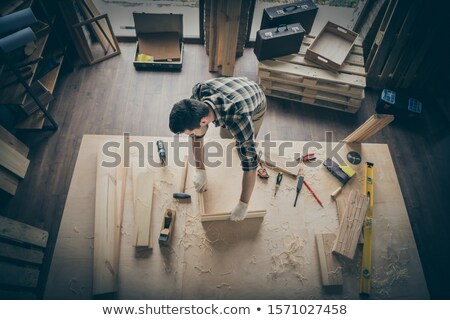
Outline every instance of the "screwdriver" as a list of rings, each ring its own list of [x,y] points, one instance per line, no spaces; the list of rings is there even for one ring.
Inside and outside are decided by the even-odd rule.
[[[294,203],[294,207],[296,207],[297,200],[303,185],[304,178],[303,176],[299,176],[296,190],[297,193],[296,194],[295,202]]]
[[[282,182],[283,174],[284,173],[279,172],[281,173],[278,173],[276,181],[275,190],[274,197],[275,197],[280,186],[281,180]]]

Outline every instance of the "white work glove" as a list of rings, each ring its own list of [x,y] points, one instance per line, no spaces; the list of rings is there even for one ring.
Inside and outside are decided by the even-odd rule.
[[[193,177],[193,181],[195,188],[197,192],[202,192],[206,191],[207,184],[207,180],[206,171],[203,169],[199,169],[197,168],[195,172]]]
[[[239,201],[239,202],[236,206],[231,212],[230,220],[235,221],[240,221],[244,219],[247,215],[248,204],[241,201]]]

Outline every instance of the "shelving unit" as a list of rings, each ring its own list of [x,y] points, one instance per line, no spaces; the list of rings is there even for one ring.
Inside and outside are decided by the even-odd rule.
[[[56,18],[56,14],[49,15],[46,6],[43,1],[37,1],[29,0],[24,2],[15,10],[21,10],[30,7],[33,11],[39,22],[33,25],[39,30],[43,30],[43,32],[38,32],[36,41],[35,42],[36,48],[30,56],[20,61],[20,58],[13,61],[16,67],[21,67],[26,65],[31,62],[31,73],[29,70],[25,81],[28,86],[36,85],[36,80],[45,87],[44,92],[48,91],[46,98],[53,94],[64,59],[66,48],[63,48],[57,33],[54,29]],[[19,129],[37,130],[50,129],[57,130],[57,123],[51,118],[51,114],[48,112],[51,98],[44,100],[39,100],[42,106],[38,107],[28,106],[24,108],[26,102],[34,101],[23,83],[19,81],[0,90],[0,105],[13,106],[15,110],[19,110],[17,122],[14,128]],[[40,70],[46,68],[51,58],[56,58],[58,62],[56,66],[42,76],[40,76]],[[47,119],[51,122],[52,126],[46,126]],[[6,66],[4,70],[10,69]],[[35,96],[38,94],[33,92]]]

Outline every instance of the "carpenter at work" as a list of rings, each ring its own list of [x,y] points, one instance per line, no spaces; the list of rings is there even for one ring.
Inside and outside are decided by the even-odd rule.
[[[191,99],[184,99],[176,103],[173,107],[170,115],[169,126],[173,133],[183,133],[189,135],[192,139],[196,169],[193,180],[197,192],[207,191],[207,180],[203,156],[203,139],[211,122],[220,127],[220,137],[225,138],[235,138],[236,146],[241,162],[243,173],[241,195],[238,203],[231,212],[231,220],[236,221],[242,220],[247,216],[248,205],[254,188],[256,177],[256,170],[258,166],[258,159],[255,149],[254,140],[258,133],[262,123],[266,109],[266,99],[261,87],[256,83],[245,78],[229,77],[211,79],[197,84],[193,87]]]

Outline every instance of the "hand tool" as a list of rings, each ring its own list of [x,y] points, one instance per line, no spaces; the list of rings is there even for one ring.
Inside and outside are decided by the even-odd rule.
[[[339,188],[334,191],[331,195],[331,196],[334,200],[341,191],[344,185],[355,175],[355,172],[352,168],[345,164],[341,165],[339,165],[331,159],[327,158],[323,163],[323,164],[327,169],[327,170],[335,176],[342,184]]]
[[[190,199],[191,197],[191,195],[186,193],[180,193],[176,192],[174,193],[173,194],[173,198],[178,199]]]
[[[262,151],[259,151],[258,156],[258,162],[260,167],[257,171],[258,176],[262,179],[268,179],[269,177],[269,175],[266,170],[263,166],[261,160],[262,155]]]
[[[310,162],[316,160],[315,154],[313,153],[308,154],[303,156],[301,156],[295,159],[299,162],[301,161],[304,162]]]
[[[275,197],[279,188],[283,177],[283,173],[279,172],[281,173],[278,173],[276,181],[275,190],[274,197]]]
[[[294,207],[296,207],[297,200],[299,195],[302,188],[302,186],[304,181],[304,177],[303,176],[299,176],[296,190],[296,196],[295,198]]]
[[[366,214],[363,226],[364,242],[362,256],[361,268],[360,287],[360,294],[370,295],[371,288],[372,250],[372,226],[373,218],[374,196],[374,164],[367,161],[366,166],[365,174],[366,176],[364,186],[364,192],[369,198],[369,207]]]
[[[303,182],[308,189],[314,197],[323,208],[323,205],[319,198],[318,197],[306,181],[305,179]]]
[[[155,143],[157,144],[158,152],[160,159],[162,164],[165,164],[166,160],[166,153],[164,145],[164,142],[161,140],[159,140]]]
[[[361,157],[359,153],[355,151],[352,151],[347,154],[347,159],[351,164],[358,165],[361,161]]]
[[[162,244],[167,244],[170,239],[172,233],[175,220],[176,213],[175,211],[171,209],[167,209],[165,213],[163,218],[161,230],[159,238],[159,243]]]

